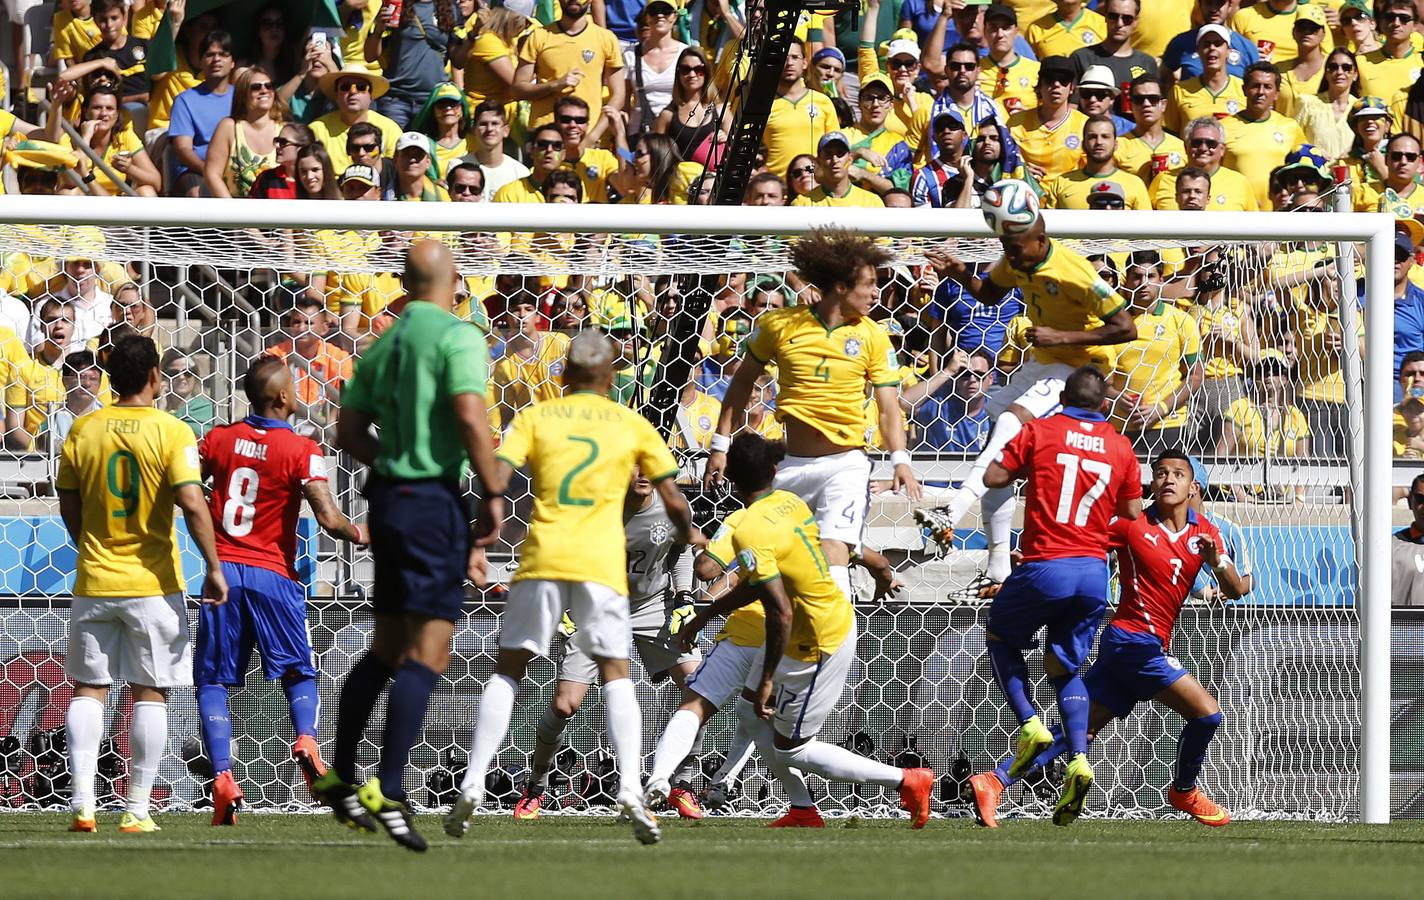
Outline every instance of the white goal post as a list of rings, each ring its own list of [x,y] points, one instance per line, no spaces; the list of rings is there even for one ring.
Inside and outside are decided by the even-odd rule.
[[[1390,815],[1390,775],[1392,403],[1393,288],[1394,218],[1383,214],[1221,213],[1045,211],[1046,228],[1054,238],[1113,244],[1318,241],[1339,243],[1342,279],[1354,281],[1353,245],[1363,245],[1365,358],[1346,340],[1343,367],[1347,384],[1363,385],[1363,405],[1349,403],[1353,448],[1346,496],[1353,496],[1357,591],[1354,601],[1359,618],[1359,707],[1358,816],[1365,823],[1387,823]],[[583,235],[794,236],[822,226],[840,226],[883,237],[927,242],[951,238],[985,239],[991,236],[979,213],[972,210],[787,208],[410,203],[357,204],[345,202],[6,196],[0,199],[0,233],[7,225],[53,227],[84,225],[142,233],[150,229],[204,230],[279,229],[376,229],[418,232],[564,233]],[[710,241],[711,252],[689,251],[675,271],[727,271],[728,261]],[[1356,305],[1342,300],[1339,313],[1343,333],[1355,333]],[[163,253],[182,256],[182,244],[169,243]],[[195,245],[192,251],[210,259],[213,250]]]

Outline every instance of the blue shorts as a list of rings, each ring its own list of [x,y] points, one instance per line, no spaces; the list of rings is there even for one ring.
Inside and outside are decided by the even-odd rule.
[[[316,673],[308,629],[305,591],[300,583],[264,568],[223,561],[221,568],[229,588],[227,602],[219,606],[203,605],[199,616],[193,666],[194,684],[198,686],[218,684],[234,687],[243,685],[249,666],[252,647],[256,644],[266,678],[271,681],[289,674],[314,677]]]
[[[1022,650],[1039,646],[1035,636],[1043,628],[1047,633],[1047,648],[1070,670],[1076,672],[1085,662],[1107,603],[1108,569],[1104,559],[1081,557],[1028,562],[1015,568],[991,603],[986,628],[1008,645]]]
[[[417,615],[457,622],[461,617],[471,542],[469,510],[459,486],[438,480],[394,481],[371,475],[364,490],[369,503],[369,525],[374,566],[373,612],[378,615]]]
[[[1150,634],[1125,630],[1111,625],[1103,631],[1095,661],[1083,679],[1091,701],[1107,707],[1119,718],[1126,717],[1138,702],[1148,701],[1188,673],[1183,664],[1174,657],[1165,652],[1159,639]]]

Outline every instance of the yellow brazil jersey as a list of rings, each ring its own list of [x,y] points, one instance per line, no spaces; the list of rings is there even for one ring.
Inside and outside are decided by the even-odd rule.
[[[443,173],[448,173],[449,169],[456,161],[466,157],[473,157],[478,146],[475,132],[472,128],[465,137],[452,146],[446,147],[438,142],[434,142],[437,170]]]
[[[809,90],[794,102],[779,96],[774,99],[763,133],[763,143],[767,149],[767,169],[784,178],[792,158],[801,153],[816,154],[818,142],[823,135],[838,128],[838,118],[830,99],[823,94]]]
[[[131,12],[129,30],[132,36],[145,40],[151,40],[158,28],[166,11],[166,4],[161,4],[155,0],[150,0],[142,10]]]
[[[324,229],[316,232],[312,236],[324,259],[348,260],[353,264],[326,273],[325,295],[329,311],[339,315],[345,308],[359,306],[368,326],[370,320],[405,293],[398,275],[388,272],[370,272],[365,270],[370,255],[378,252],[382,245],[380,233],[367,231],[341,231]]]
[[[1311,437],[1311,431],[1305,416],[1297,406],[1291,405],[1275,410],[1263,409],[1246,396],[1233,401],[1223,418],[1232,424],[1237,436],[1238,450],[1243,449],[1259,457],[1295,456],[1300,442]]]
[[[820,541],[814,514],[802,499],[786,491],[774,490],[750,504],[731,535],[738,565],[751,585],[760,585],[779,578],[792,605],[792,621],[785,653],[793,659],[814,662],[835,652],[844,642],[853,628],[853,610],[850,602],[831,579]]]
[[[1024,36],[1040,60],[1053,55],[1069,56],[1076,50],[1100,43],[1107,34],[1105,19],[1097,13],[1084,7],[1074,19],[1066,21],[1060,18],[1056,11],[1031,22],[1024,31]]]
[[[1001,66],[988,56],[979,60],[978,82],[980,90],[992,98],[1010,114],[1037,106],[1036,88],[1040,67],[1040,62],[1016,55],[1014,62],[1007,66]]]
[[[1292,58],[1279,63],[1275,66],[1280,73],[1281,80],[1278,98],[1275,104],[1276,111],[1295,118],[1301,106],[1304,97],[1317,95],[1322,84],[1324,72],[1323,68],[1312,75],[1302,79],[1295,76],[1294,70],[1299,60]]]
[[[1086,115],[1074,108],[1062,122],[1052,127],[1046,126],[1040,117],[1040,111],[1036,108],[1016,113],[1009,117],[1008,122],[1011,134],[1018,145],[1026,163],[1044,169],[1045,177],[1057,175],[1076,169],[1082,164],[1081,135]]]
[[[1151,210],[1152,206],[1146,186],[1138,176],[1120,169],[1101,175],[1091,175],[1079,169],[1046,180],[1043,186],[1044,193],[1042,205],[1048,208],[1089,210],[1088,198],[1097,185],[1110,181],[1120,186],[1125,194],[1125,208],[1129,210]]]
[[[553,121],[555,102],[562,96],[576,96],[587,102],[591,111],[589,127],[593,127],[601,116],[605,74],[623,69],[622,51],[618,39],[613,33],[589,20],[585,20],[587,24],[576,34],[567,33],[559,23],[533,30],[518,51],[520,64],[533,64],[535,82],[552,81],[577,68],[583,72],[584,77],[573,91],[566,95],[551,95],[531,101],[529,119],[530,128]]]
[[[989,278],[995,285],[1006,289],[1018,287],[1022,293],[1026,314],[1033,326],[1043,326],[1066,331],[1085,331],[1097,328],[1125,306],[1125,301],[1097,275],[1097,271],[1083,256],[1050,238],[1047,258],[1029,273],[1011,267],[1003,258],[990,270]],[[1041,363],[1061,363],[1074,366],[1093,364],[1106,371],[1111,368],[1114,352],[1097,346],[1032,347],[1032,358]]]
[[[24,410],[24,429],[31,435],[35,435],[47,416],[50,404],[63,402],[65,395],[60,370],[33,358],[17,335],[8,328],[0,327],[0,384],[7,408],[14,410]]]
[[[1260,207],[1257,201],[1255,186],[1240,173],[1222,165],[1211,174],[1210,193],[1206,207],[1208,211],[1258,211]],[[1175,192],[1178,174],[1169,170],[1155,177],[1149,189],[1155,209],[1178,209]]]
[[[80,61],[86,53],[100,43],[101,35],[92,18],[75,18],[66,11],[55,19],[52,33],[53,55],[55,59],[76,62]]]
[[[715,432],[720,412],[720,402],[714,397],[700,391],[695,391],[692,400],[682,408],[682,412],[686,417],[693,445],[702,449],[709,449],[711,437]],[[670,442],[673,447],[680,449],[687,449],[687,443],[680,429],[673,434]]]
[[[609,203],[608,179],[619,170],[619,159],[610,151],[599,148],[589,148],[584,151],[578,160],[572,161],[565,160],[559,167],[573,172],[579,177],[583,187],[583,200],[587,203]]]
[[[601,583],[624,595],[628,593],[623,515],[627,487],[635,464],[655,482],[679,474],[678,466],[658,432],[646,419],[606,397],[590,392],[576,392],[528,408],[516,416],[498,448],[498,456],[516,468],[529,464],[534,502],[529,529],[519,553],[519,567],[512,580],[540,579]]]
[[[1409,218],[1424,214],[1424,187],[1417,183],[1411,183],[1400,193],[1386,187],[1384,183],[1377,181],[1366,181],[1352,187],[1353,207],[1356,212],[1389,212],[1399,218]]]
[[[1186,157],[1185,145],[1178,137],[1164,132],[1162,140],[1155,146],[1151,145],[1144,138],[1131,134],[1119,137],[1114,157],[1116,165],[1136,175],[1146,183],[1150,183],[1155,174],[1153,170],[1153,157],[1159,155],[1166,157],[1166,171],[1177,171],[1185,165]]]
[[[824,325],[812,306],[796,306],[765,312],[756,319],[756,327],[744,345],[744,351],[763,364],[774,363],[777,368],[777,419],[792,417],[824,434],[832,443],[847,447],[863,447],[864,432],[863,400],[867,386],[897,386],[899,364],[884,327],[868,317],[831,328]]]
[[[1228,143],[1223,165],[1243,174],[1254,187],[1258,209],[1269,210],[1272,206],[1269,195],[1269,180],[1271,171],[1284,163],[1286,154],[1307,142],[1304,132],[1294,119],[1273,111],[1264,119],[1257,121],[1246,120],[1241,113],[1224,121]]]
[[[184,91],[198,86],[203,80],[189,67],[185,54],[180,52],[176,68],[171,71],[154,75],[152,81],[149,123],[149,129],[159,128],[167,129],[171,122],[172,109],[177,96]]]
[[[1389,100],[1402,91],[1408,91],[1420,77],[1420,68],[1424,66],[1424,57],[1412,46],[1403,57],[1396,58],[1385,55],[1383,46],[1356,58],[1360,71],[1360,97],[1383,97]]]
[[[1160,405],[1181,386],[1184,379],[1182,367],[1194,365],[1200,356],[1201,342],[1197,323],[1186,313],[1167,302],[1161,300],[1155,310],[1135,316],[1139,338],[1128,344],[1119,346],[1114,377],[1119,387],[1138,394],[1145,405]],[[1151,426],[1151,430],[1180,427],[1187,423],[1187,404],[1183,405]],[[1121,430],[1125,424],[1119,419],[1115,424]]]
[[[121,153],[133,154],[143,150],[144,146],[129,124],[125,124],[112,134],[108,145],[102,155],[103,161],[112,168],[115,155]],[[96,166],[94,173],[96,185],[112,196],[119,196],[120,189],[103,170]],[[61,135],[61,145],[72,148],[72,142],[68,135]]]
[[[108,406],[79,418],[74,423],[62,450],[56,484],[57,490],[79,492],[82,506],[82,523],[74,595],[92,597],[142,597],[172,594],[185,590],[174,527],[174,489],[187,484],[202,484],[196,440],[189,426],[165,412],[151,407]]]
[[[511,88],[493,71],[492,64],[500,60],[507,60],[512,68],[517,68],[518,62],[510,45],[494,31],[484,31],[477,36],[469,52],[464,70],[464,89],[466,97],[472,109],[488,99],[498,103],[508,103],[511,98]]]
[[[1196,118],[1210,116],[1234,116],[1247,106],[1241,79],[1228,74],[1226,83],[1218,92],[1203,83],[1200,76],[1187,79],[1172,86],[1163,125],[1185,139],[1181,133],[1186,124]]]
[[[850,207],[873,208],[883,207],[883,202],[878,195],[851,184],[844,195],[831,195],[823,187],[818,187],[808,194],[796,197],[792,202],[791,206],[834,207]]]
[[[1230,27],[1257,45],[1261,58],[1268,62],[1277,62],[1298,56],[1298,47],[1293,36],[1293,30],[1298,11],[1302,3],[1295,4],[1286,12],[1277,12],[1263,1],[1252,6],[1241,9],[1230,19]],[[1326,27],[1320,51],[1327,56],[1334,48],[1331,30]]]
[[[715,641],[728,640],[734,645],[748,647],[761,647],[765,641],[765,614],[761,601],[753,601],[728,615]],[[727,516],[709,541],[705,553],[726,571],[736,572],[738,568],[732,542],[732,535],[746,513],[746,509],[738,509]]]
[[[544,203],[544,197],[540,189],[529,175],[503,185],[494,195],[493,202],[528,203]]]
[[[1239,354],[1239,349],[1233,352],[1218,344],[1211,336],[1213,329],[1218,329],[1223,339],[1239,346],[1242,341],[1241,325],[1245,306],[1239,297],[1231,297],[1213,309],[1199,304],[1189,308],[1188,313],[1196,320],[1206,358],[1203,373],[1206,379],[1236,377],[1244,373]]]
[[[1191,4],[1172,2],[1144,2],[1139,4],[1140,8],[1132,42],[1133,48],[1154,57],[1160,58],[1171,39],[1184,32],[1191,30]]]
[[[330,112],[310,124],[315,137],[326,149],[331,159],[334,173],[341,173],[352,164],[346,148],[349,127],[336,112]],[[378,128],[382,136],[382,156],[393,157],[395,145],[404,131],[396,122],[372,109],[368,111],[366,121]]]
[[[353,21],[353,13],[348,5],[342,4],[338,7],[343,9],[344,29],[337,37],[337,45],[341,54],[340,59],[363,65],[365,69],[375,74],[384,74],[380,57],[375,62],[364,62],[364,44],[373,29],[379,13],[384,4],[368,0],[360,11],[359,19]]]
[[[917,90],[913,92],[913,104],[897,94],[894,99],[891,110],[883,126],[888,130],[902,135],[913,152],[919,153],[929,122],[929,118],[934,101],[933,95]],[[879,58],[874,47],[862,45],[857,50],[857,72],[862,83],[870,74],[886,74],[882,69]]]
[[[531,405],[559,398],[563,392],[562,375],[570,337],[562,332],[549,332],[541,335],[529,356],[507,351],[493,364],[491,379],[500,406],[512,415]]]

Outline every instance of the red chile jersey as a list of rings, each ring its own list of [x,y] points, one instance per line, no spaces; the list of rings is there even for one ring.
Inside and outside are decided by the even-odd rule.
[[[1025,562],[1078,557],[1107,558],[1108,523],[1116,514],[1119,498],[1141,498],[1140,466],[1129,441],[1115,431],[1102,415],[1067,406],[1060,413],[1030,422],[1005,446],[997,461],[1017,478],[1026,478],[1024,524],[1020,546]]]
[[[306,482],[327,479],[324,453],[313,440],[295,433],[287,423],[250,415],[242,421],[215,428],[198,442],[204,473],[212,478],[210,509],[215,528],[217,553],[221,561],[260,567],[295,580],[296,529]]]
[[[1205,517],[1188,510],[1186,527],[1180,532],[1172,533],[1161,520],[1155,504],[1135,520],[1116,519],[1109,527],[1111,548],[1117,551],[1121,596],[1110,624],[1124,630],[1151,634],[1160,640],[1165,650],[1168,646],[1176,618],[1192,587],[1197,575],[1204,563],[1198,551],[1201,541],[1208,540],[1216,544],[1224,563],[1228,559],[1223,540],[1216,526]]]

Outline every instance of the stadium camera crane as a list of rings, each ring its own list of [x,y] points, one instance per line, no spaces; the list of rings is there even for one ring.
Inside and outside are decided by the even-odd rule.
[[[809,11],[833,15],[850,6],[858,7],[858,0],[750,0],[747,9],[747,27],[737,51],[731,86],[724,102],[736,111],[725,145],[713,148],[713,157],[721,150],[721,161],[717,168],[713,198],[715,205],[740,205],[756,162],[766,123],[778,90],[781,74],[802,13]],[[676,428],[680,394],[691,375],[699,351],[699,335],[717,289],[716,277],[693,273],[677,276],[682,297],[681,310],[670,325],[662,357],[642,412],[666,437]]]

